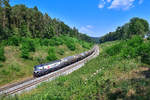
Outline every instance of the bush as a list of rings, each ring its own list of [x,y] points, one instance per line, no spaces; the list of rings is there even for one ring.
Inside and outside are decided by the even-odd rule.
[[[131,39],[126,41],[123,41],[118,44],[114,45],[105,51],[111,56],[115,56],[113,55],[121,54],[119,55],[125,58],[134,58],[140,55],[141,49],[140,51],[140,47],[143,43],[143,39],[139,36],[135,36]]]
[[[56,41],[54,42],[55,46],[62,45],[63,43],[63,41],[61,37],[53,37],[52,40]]]
[[[107,48],[106,50],[107,51],[105,52],[111,56],[113,56],[119,54],[124,44],[124,42],[120,42],[120,43]]]
[[[88,49],[90,49],[90,44],[85,42],[82,42],[82,47]]]
[[[143,44],[143,38],[139,36],[134,36],[133,38],[127,41],[127,45],[133,47],[137,48],[138,47]]]
[[[127,47],[122,48],[121,53],[120,52],[121,57],[126,58],[136,58],[134,57],[138,56],[138,52],[137,49],[129,46]]]
[[[147,42],[142,44],[139,49],[141,52],[140,51],[141,59],[141,60],[143,63],[150,64],[150,41]]]
[[[21,57],[25,59],[29,59],[29,51],[28,50],[24,48],[24,49],[21,50]]]
[[[0,68],[4,67],[3,66],[3,64],[0,64]]]
[[[67,42],[66,44],[68,48],[72,51],[74,51],[76,49],[75,44],[76,43],[71,42]]]
[[[33,40],[31,39],[25,38],[22,40],[21,51],[21,57],[25,59],[29,59],[29,52],[34,52],[35,50],[35,44]]]
[[[136,36],[132,38],[131,39],[126,41],[127,42],[122,42],[113,46],[106,50],[106,53],[110,55],[111,56],[119,54],[121,57],[126,58],[135,58],[139,56],[141,57],[141,62],[148,64],[150,64],[150,41],[145,41],[144,43],[144,41],[140,36]]]
[[[55,46],[55,40],[51,39],[49,41],[49,45],[51,46]]]
[[[10,38],[9,38],[7,42],[7,45],[10,45],[19,46],[20,41],[20,37],[14,36]]]
[[[4,51],[4,47],[0,47],[0,61],[5,61]]]
[[[41,39],[41,46],[49,46],[49,39]]]
[[[30,52],[35,52],[35,45],[34,40],[26,38],[24,40],[23,38],[22,45],[21,49],[26,49]]]
[[[64,50],[60,49],[58,50],[58,54],[63,55],[64,55]]]
[[[50,61],[57,60],[55,49],[54,47],[50,47],[48,51],[48,53],[47,60]]]

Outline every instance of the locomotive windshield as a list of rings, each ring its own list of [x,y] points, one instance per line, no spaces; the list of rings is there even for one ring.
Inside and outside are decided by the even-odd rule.
[[[42,67],[35,67],[35,70],[42,70],[44,68]]]

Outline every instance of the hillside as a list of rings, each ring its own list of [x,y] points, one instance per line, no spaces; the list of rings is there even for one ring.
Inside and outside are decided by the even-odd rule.
[[[140,55],[136,57],[127,56],[128,58],[127,59],[123,57],[121,53],[116,51],[116,55],[111,55],[110,56],[109,51],[111,47],[113,53],[114,48],[118,47],[118,45],[123,42],[121,41],[116,41],[112,42],[108,42],[100,45],[100,55],[96,58],[87,63],[85,66],[69,75],[60,77],[55,80],[51,82],[45,83],[43,83],[35,89],[30,92],[26,93],[23,94],[14,98],[9,98],[12,100],[18,100],[16,99],[26,100],[31,99],[29,100],[53,99],[51,100],[58,99],[66,99],[64,100],[70,99],[75,100],[80,99],[93,100],[97,99],[108,100],[114,100],[118,99],[129,100],[148,100],[149,98],[149,87],[150,81],[149,74],[149,65],[144,62],[143,63],[142,56],[140,58]],[[135,44],[137,44],[140,39],[139,37],[134,37],[133,39],[126,41],[127,45],[135,49]],[[146,43],[139,45],[139,46],[143,47],[144,44],[149,45],[150,41],[143,41]],[[149,47],[145,46],[142,51],[147,51]],[[126,55],[130,54],[134,54],[134,51],[133,51],[129,53],[125,53]],[[119,48],[122,49],[121,51],[127,48]],[[144,61],[148,61],[146,57]],[[121,45],[125,46],[124,44]]]
[[[60,36],[62,37],[58,37],[50,39],[45,39],[41,40],[37,38],[38,39],[23,38],[19,38],[22,40],[20,40],[17,45],[15,38],[12,38],[6,41],[3,41],[1,45],[2,46],[0,52],[1,55],[0,60],[1,60],[0,65],[0,86],[17,81],[19,81],[25,78],[27,78],[32,77],[33,71],[33,67],[36,65],[52,61],[58,59],[77,54],[85,51],[91,48],[92,44],[90,44],[80,40],[66,36]],[[32,51],[28,49],[32,46]],[[2,57],[4,57],[4,60],[2,60]],[[3,50],[3,54],[2,52]]]
[[[80,53],[87,50],[91,48],[92,44],[91,42],[91,38],[88,36],[79,32],[75,27],[72,28],[67,25],[63,22],[56,18],[52,18],[46,13],[43,14],[36,6],[33,8],[29,8],[22,4],[18,5],[11,6],[9,3],[9,0],[0,0],[0,12],[0,86],[14,82],[31,77],[33,73],[33,67],[36,65],[48,62],[72,55]]]

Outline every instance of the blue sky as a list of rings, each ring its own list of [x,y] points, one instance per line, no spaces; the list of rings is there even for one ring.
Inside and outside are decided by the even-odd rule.
[[[26,6],[31,8],[32,7],[37,6],[39,10],[43,12],[44,14],[45,12],[47,13],[53,18],[55,17],[63,21],[68,25],[71,27],[73,27],[75,26],[80,32],[85,33],[90,36],[97,37],[103,36],[104,35],[109,32],[114,31],[117,27],[122,25],[130,20],[130,18],[134,17],[138,17],[143,18],[149,21],[150,23],[150,0],[10,0],[10,3],[12,6],[16,4],[25,4]]]

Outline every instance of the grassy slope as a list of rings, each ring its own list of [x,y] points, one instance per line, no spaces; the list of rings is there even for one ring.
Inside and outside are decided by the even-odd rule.
[[[21,56],[21,52],[18,46],[5,46],[5,53],[6,61],[1,63],[3,66],[0,66],[0,86],[1,86],[8,83],[13,82],[19,81],[28,77],[32,77],[33,70],[33,66],[37,65],[39,64],[37,60],[37,58],[41,58],[45,59],[48,54],[47,53],[49,47],[45,46],[40,46],[36,48],[36,52],[32,52],[30,53],[30,57],[34,58],[32,59],[34,60],[28,59],[30,60],[26,60],[20,57]],[[76,50],[74,51],[69,50],[67,46],[65,45],[55,46],[56,48],[56,52],[57,54],[56,54],[59,59],[64,57],[80,53],[87,50],[88,49],[83,48],[79,43],[76,43]],[[62,55],[59,54],[59,50],[64,50],[64,54]]]
[[[68,99],[81,100],[87,100],[85,99],[92,100],[98,99],[107,100],[117,100],[115,99],[124,100],[148,100],[149,98],[150,92],[149,87],[150,81],[149,74],[150,74],[149,70],[149,66],[141,64],[141,62],[137,59],[131,59],[125,60],[118,57],[111,57],[104,53],[106,47],[118,43],[116,42],[112,42],[114,43],[109,42],[109,43],[102,44],[100,47],[101,54],[96,58],[87,63],[85,66],[78,70],[67,76],[63,76],[51,82],[47,83],[43,83],[35,89],[30,92],[26,93],[23,94],[14,98],[10,98],[11,100],[15,100],[19,99],[24,100],[53,100],[57,99],[58,100],[63,99],[70,100]]]

